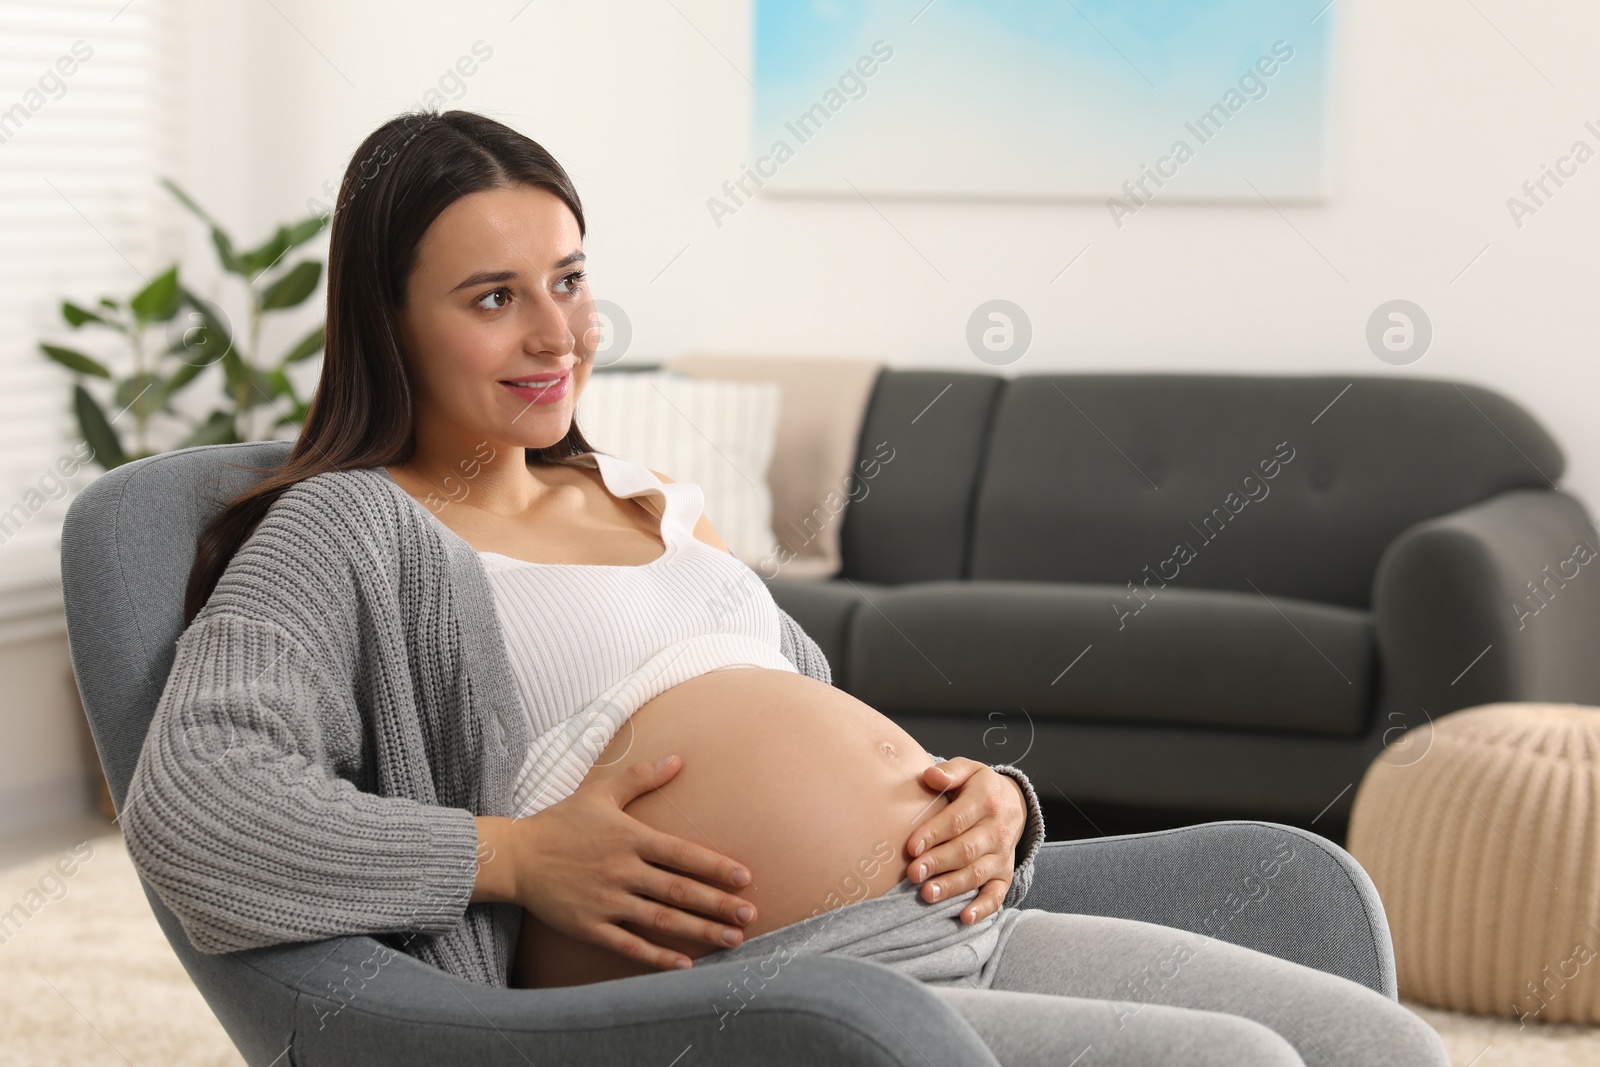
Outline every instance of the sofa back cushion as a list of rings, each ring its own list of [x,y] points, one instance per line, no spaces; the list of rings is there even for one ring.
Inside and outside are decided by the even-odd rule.
[[[969,536],[971,512],[990,419],[1005,380],[995,374],[888,369],[879,375],[860,433],[855,485],[841,525],[842,579],[892,584],[963,577]]]
[[[1124,589],[1130,610],[1165,581],[1187,588],[1227,589],[1367,608],[1379,556],[1402,529],[1516,487],[1551,487],[1565,469],[1560,448],[1534,418],[1508,398],[1477,386],[1437,380],[1350,376],[1286,377],[1158,374],[1116,375],[1037,374],[1013,377],[998,395],[978,481],[969,556],[962,577],[1113,584]],[[918,552],[928,526],[910,516],[897,544],[878,550]],[[948,443],[951,450],[971,447],[963,440]],[[928,501],[922,510],[954,506]]]

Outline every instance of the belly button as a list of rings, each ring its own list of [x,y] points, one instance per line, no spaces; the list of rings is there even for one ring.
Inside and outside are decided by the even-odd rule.
[[[879,748],[881,753],[890,758],[897,758],[897,751],[892,743],[887,741],[880,744]]]

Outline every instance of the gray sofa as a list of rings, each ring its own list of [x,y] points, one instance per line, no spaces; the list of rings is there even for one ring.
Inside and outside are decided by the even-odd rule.
[[[970,1026],[919,983],[880,964],[847,959],[800,958],[786,964],[779,978],[726,963],[569,989],[519,991],[464,982],[361,934],[215,955],[199,953],[148,883],[144,893],[176,954],[248,1063],[256,1067],[343,1067],[464,1063],[489,1065],[670,1063],[692,1046],[695,1064],[925,1066],[924,1049],[952,1067],[995,1067],[996,1061]],[[1151,834],[1045,844],[1026,906],[1140,919],[1207,934],[1328,971],[1396,998],[1394,961],[1385,915],[1368,876],[1347,853],[1319,835],[1269,822],[1227,821]],[[72,501],[62,532],[62,573],[72,667],[111,792],[119,813],[182,629],[181,598],[200,526],[220,500],[244,488],[251,476],[230,464],[270,467],[284,460],[286,442],[195,447],[130,463],[99,477]],[[730,1014],[735,986],[745,1007]]]
[[[1018,375],[887,369],[878,378],[860,438],[854,497],[841,516],[842,573],[824,582],[771,578],[771,592],[827,652],[836,684],[902,723],[931,752],[1022,764],[1044,798],[1318,820],[1321,829],[1344,821],[1361,775],[1374,758],[1417,759],[1409,731],[1451,710],[1500,700],[1600,703],[1600,578],[1581,562],[1600,542],[1580,502],[1561,490],[1562,451],[1535,419],[1508,398],[1470,384],[1395,377],[1032,374]]]

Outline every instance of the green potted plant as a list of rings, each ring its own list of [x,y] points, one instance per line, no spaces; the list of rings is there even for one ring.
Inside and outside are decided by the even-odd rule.
[[[149,425],[156,414],[164,413],[187,423],[187,432],[172,448],[263,439],[283,426],[303,424],[309,405],[296,394],[287,368],[321,353],[325,326],[319,325],[272,360],[261,359],[261,333],[266,315],[299,306],[312,295],[321,279],[322,262],[305,257],[286,264],[287,255],[319,234],[329,217],[315,214],[290,225],[279,225],[267,240],[240,252],[229,234],[177,184],[163,177],[162,184],[208,228],[223,270],[243,280],[248,307],[244,339],[237,337],[221,309],[192,292],[181,281],[176,263],[125,300],[102,296],[93,309],[64,299],[60,313],[71,330],[94,327],[121,333],[132,353],[131,370],[123,375],[76,348],[41,342],[42,354],[75,374],[71,401],[81,435],[104,470],[166,450],[152,447]],[[173,399],[213,364],[222,365],[222,400],[202,419],[182,415],[173,405]],[[110,417],[83,381],[90,377],[110,383],[110,400],[118,413]],[[128,440],[115,426],[125,412],[134,416]]]

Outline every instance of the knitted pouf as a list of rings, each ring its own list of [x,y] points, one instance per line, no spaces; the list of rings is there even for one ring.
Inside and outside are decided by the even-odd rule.
[[[1600,709],[1574,705],[1501,703],[1457,711],[1419,728],[1370,766],[1353,802],[1346,849],[1364,866],[1376,885],[1392,930],[1400,996],[1435,1007],[1533,1021],[1600,1023]]]

